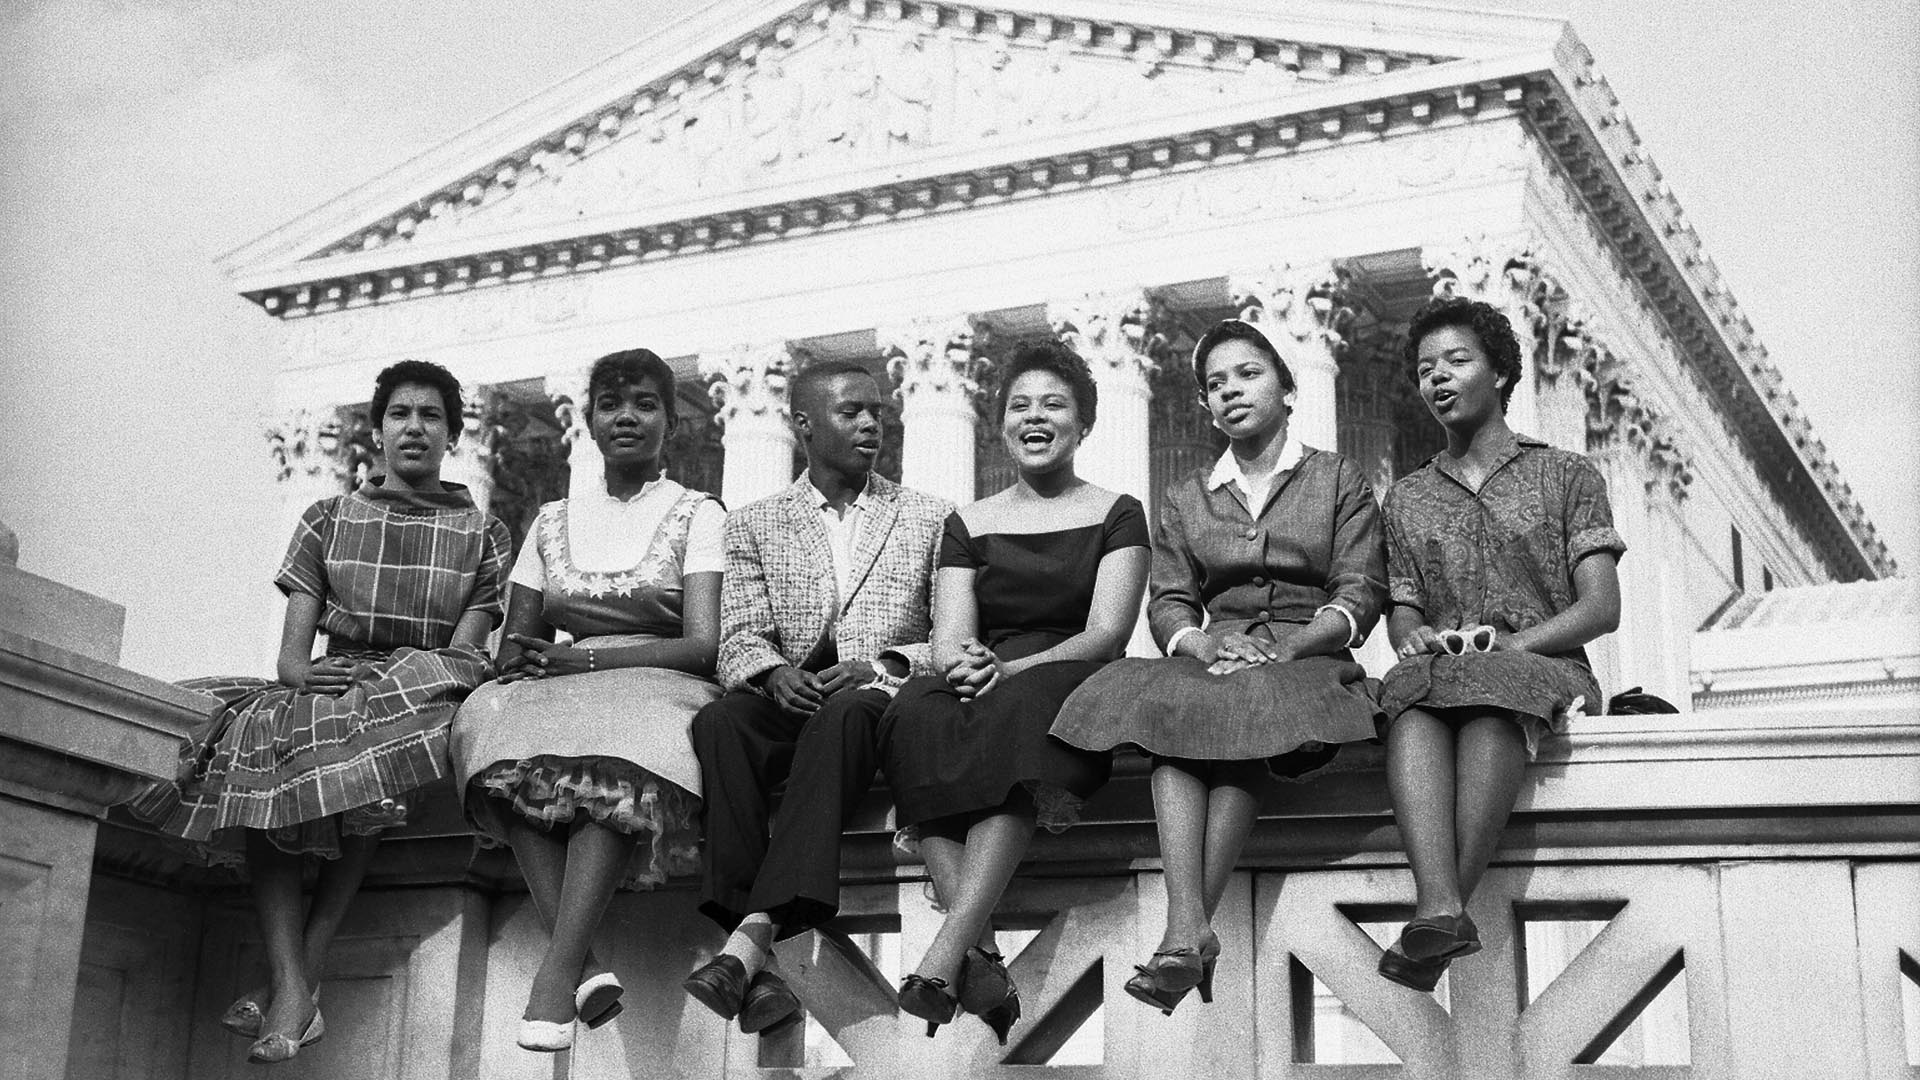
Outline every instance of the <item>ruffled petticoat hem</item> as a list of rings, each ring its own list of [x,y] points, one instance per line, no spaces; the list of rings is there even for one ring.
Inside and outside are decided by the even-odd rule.
[[[475,775],[468,785],[466,808],[481,847],[505,847],[511,817],[546,828],[569,824],[582,814],[594,822],[622,833],[649,838],[636,849],[621,886],[640,890],[657,886],[672,876],[697,873],[700,865],[698,844],[700,800],[682,788],[629,761],[608,757],[573,758],[542,755],[535,758],[498,762]]]

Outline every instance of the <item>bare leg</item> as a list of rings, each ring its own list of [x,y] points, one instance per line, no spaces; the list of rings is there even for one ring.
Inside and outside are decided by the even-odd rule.
[[[1407,710],[1395,721],[1388,736],[1388,782],[1397,824],[1406,848],[1416,887],[1416,917],[1458,913],[1464,908],[1456,862],[1455,809],[1455,737],[1446,724],[1422,710]]]
[[[508,837],[537,914],[550,935],[556,923],[567,866],[567,834],[562,830],[540,829],[524,819],[517,819],[508,829]],[[596,974],[607,969],[589,949],[583,969],[585,975]]]
[[[325,974],[327,954],[348,909],[359,889],[379,843],[379,836],[343,836],[340,859],[327,861],[322,865],[306,920],[303,937],[305,965],[316,989]]]
[[[1208,924],[1205,888],[1206,843],[1208,831],[1208,790],[1194,763],[1156,758],[1150,781],[1168,901],[1168,920],[1160,949],[1198,945],[1205,935]]]
[[[263,831],[249,830],[246,834],[246,852],[253,899],[268,958],[273,999],[264,1016],[260,1034],[278,1032],[298,1040],[314,1010],[309,998],[311,991],[302,935],[302,857],[282,851],[273,845]]]
[[[1454,829],[1458,846],[1456,869],[1462,901],[1471,896],[1497,848],[1499,839],[1524,780],[1527,761],[1524,733],[1519,725],[1504,717],[1484,717],[1468,722],[1458,733],[1456,749],[1456,773],[1459,779]]]
[[[1221,762],[1214,765],[1206,795],[1206,832],[1204,846],[1204,925],[1208,926],[1222,899],[1257,816],[1259,795],[1268,779],[1264,760],[1241,762]]]
[[[966,948],[980,942],[984,932],[990,931],[992,913],[1031,842],[1034,828],[1034,813],[1030,800],[1021,795],[1016,806],[1011,805],[978,821],[969,829],[965,845],[965,858],[960,877],[952,893],[941,892],[949,908],[935,939],[915,970],[919,975],[955,983]]]
[[[951,908],[947,898],[957,895],[960,881],[964,874],[966,848],[963,842],[946,837],[925,836],[920,839],[920,852],[929,872],[941,908]],[[975,944],[989,952],[996,952],[992,926],[990,918]]]
[[[550,945],[534,981],[525,1018],[562,1022],[574,1016],[573,994],[581,979],[591,940],[626,867],[634,838],[590,821],[576,824],[567,846],[566,867]]]

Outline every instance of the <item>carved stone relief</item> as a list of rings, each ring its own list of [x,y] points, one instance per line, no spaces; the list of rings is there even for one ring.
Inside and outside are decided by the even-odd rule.
[[[1077,128],[1102,115],[1118,120],[1274,95],[1291,90],[1304,79],[1298,52],[1249,45],[1246,53],[1171,60],[1149,37],[1130,50],[1091,46],[1073,36],[1010,38],[989,22],[972,29],[913,20],[879,21],[824,9],[813,19],[736,57],[709,63],[701,77],[676,78],[664,91],[642,90],[634,104],[535,152],[519,167],[510,164],[384,229],[362,234],[323,254],[443,238],[454,232],[480,236],[527,225],[638,211],[676,200],[890,162],[942,146]],[[1313,81],[1367,76],[1314,68]],[[1332,170],[1325,180],[1340,185],[1344,170]]]

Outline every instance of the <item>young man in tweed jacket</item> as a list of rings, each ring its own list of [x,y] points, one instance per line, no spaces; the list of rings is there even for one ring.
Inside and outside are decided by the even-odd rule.
[[[691,732],[704,775],[703,911],[733,932],[721,954],[685,980],[689,994],[752,1033],[793,1016],[798,1003],[779,977],[765,968],[771,941],[815,926],[837,912],[840,835],[845,814],[871,786],[876,771],[879,724],[895,686],[907,676],[930,673],[930,583],[939,537],[953,505],[872,474],[883,431],[884,393],[876,377],[855,364],[822,364],[803,369],[791,388],[792,422],[808,457],[808,471],[785,490],[729,514],[717,677],[729,692],[696,715]],[[784,781],[785,789],[769,839],[770,791]]]

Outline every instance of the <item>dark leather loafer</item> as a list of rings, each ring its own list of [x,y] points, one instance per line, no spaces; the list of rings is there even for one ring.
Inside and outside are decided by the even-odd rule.
[[[755,975],[747,985],[738,1014],[740,1032],[747,1034],[754,1034],[777,1028],[799,1016],[800,1002],[782,978],[773,972],[764,970]]]
[[[1379,974],[1390,981],[1423,993],[1431,993],[1450,964],[1449,960],[1420,961],[1409,958],[1396,947],[1384,951],[1377,969]]]
[[[688,994],[724,1019],[730,1020],[740,1014],[748,988],[748,980],[743,963],[734,956],[722,954],[693,971],[683,982],[683,987]]]
[[[1399,949],[1409,959],[1420,962],[1451,960],[1480,951],[1481,946],[1476,927],[1471,918],[1464,912],[1457,916],[1441,915],[1418,918],[1406,924],[1399,939]]]

